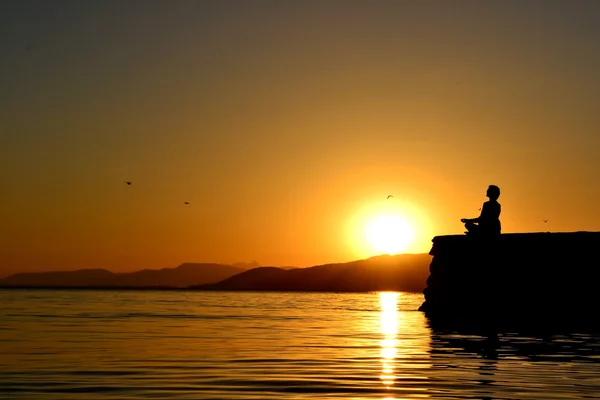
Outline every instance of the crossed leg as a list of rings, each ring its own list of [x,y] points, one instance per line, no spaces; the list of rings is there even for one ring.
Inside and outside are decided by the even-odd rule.
[[[471,234],[475,234],[479,232],[480,227],[477,224],[470,221],[469,221],[465,223],[465,228],[468,230],[464,233],[468,234],[471,233]]]

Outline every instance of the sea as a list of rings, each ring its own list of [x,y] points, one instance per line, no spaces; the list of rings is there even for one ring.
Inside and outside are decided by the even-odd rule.
[[[423,294],[396,292],[356,293],[86,290],[7,290],[0,290],[0,399],[73,399],[84,400],[117,399],[378,399],[600,399],[600,333],[583,331],[535,334],[506,331],[494,336],[456,328],[436,328],[418,308],[423,301]]]

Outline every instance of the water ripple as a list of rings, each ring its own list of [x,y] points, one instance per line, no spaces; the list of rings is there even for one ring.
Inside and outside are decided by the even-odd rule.
[[[496,339],[471,331],[433,327],[417,309],[422,300],[422,295],[402,293],[327,294],[321,293],[176,292],[172,291],[0,291],[0,398],[97,400],[102,399],[308,399],[322,398],[398,400],[403,399],[577,399],[596,398],[600,384],[600,335],[593,332],[568,332],[537,334],[513,332],[503,333]]]

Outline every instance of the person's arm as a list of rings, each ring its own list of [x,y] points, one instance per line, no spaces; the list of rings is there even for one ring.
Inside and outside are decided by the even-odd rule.
[[[466,219],[466,218],[461,219],[461,222],[465,223],[468,222],[479,223],[484,215],[484,211],[486,208],[486,203],[484,203],[481,209],[481,212],[479,217],[474,218],[470,219]]]
[[[489,207],[488,202],[484,202],[484,203],[482,206],[480,216],[472,220],[474,222],[478,222],[478,223],[487,218],[490,210],[489,211]]]

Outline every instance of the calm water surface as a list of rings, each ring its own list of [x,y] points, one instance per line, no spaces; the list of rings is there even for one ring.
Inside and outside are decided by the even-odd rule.
[[[495,343],[486,337],[449,330],[432,329],[424,315],[416,310],[423,300],[420,294],[395,293],[333,294],[320,293],[227,292],[0,290],[0,399],[337,399],[581,399],[600,398],[600,334],[587,332],[535,336],[504,332]]]

